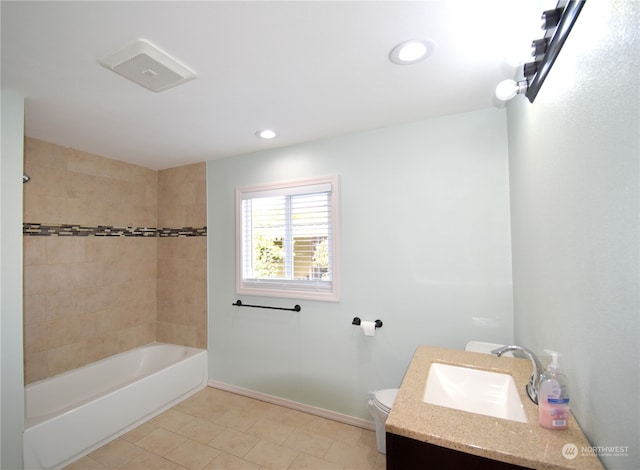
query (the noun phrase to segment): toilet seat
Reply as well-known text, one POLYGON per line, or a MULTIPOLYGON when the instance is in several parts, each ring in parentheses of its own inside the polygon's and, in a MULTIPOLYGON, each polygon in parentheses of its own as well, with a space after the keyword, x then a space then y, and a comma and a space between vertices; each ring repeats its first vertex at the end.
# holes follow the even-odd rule
POLYGON ((374 402, 377 407, 388 414, 390 412, 396 398, 399 389, 385 389, 377 391, 374 395, 374 402))

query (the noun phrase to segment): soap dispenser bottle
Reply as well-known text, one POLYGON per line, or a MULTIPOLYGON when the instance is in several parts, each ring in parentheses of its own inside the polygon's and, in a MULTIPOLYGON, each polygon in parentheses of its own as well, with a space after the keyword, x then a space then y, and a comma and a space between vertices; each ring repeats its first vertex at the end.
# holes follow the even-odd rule
POLYGON ((551 355, 552 360, 545 373, 542 375, 538 395, 539 424, 546 428, 556 430, 567 429, 570 412, 566 378, 561 372, 558 361, 559 353, 548 350, 544 350, 551 355))

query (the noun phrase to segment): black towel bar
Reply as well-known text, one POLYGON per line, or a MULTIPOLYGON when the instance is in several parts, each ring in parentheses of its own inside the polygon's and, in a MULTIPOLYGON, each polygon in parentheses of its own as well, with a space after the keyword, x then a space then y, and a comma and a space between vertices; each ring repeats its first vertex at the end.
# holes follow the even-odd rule
POLYGON ((290 311, 300 312, 301 310, 301 306, 297 304, 292 308, 277 307, 269 306, 252 305, 248 304, 244 304, 240 301, 242 300, 238 300, 234 303, 232 303, 233 306, 258 308, 271 309, 290 311))

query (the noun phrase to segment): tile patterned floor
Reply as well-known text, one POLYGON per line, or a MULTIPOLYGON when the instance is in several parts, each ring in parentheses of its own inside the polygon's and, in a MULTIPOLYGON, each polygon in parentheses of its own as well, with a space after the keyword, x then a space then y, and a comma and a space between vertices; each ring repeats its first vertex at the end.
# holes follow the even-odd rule
POLYGON ((153 419, 68 466, 64 470, 117 469, 130 470, 166 469, 177 470, 304 470, 386 470, 385 456, 377 452, 375 432, 208 387, 153 419))

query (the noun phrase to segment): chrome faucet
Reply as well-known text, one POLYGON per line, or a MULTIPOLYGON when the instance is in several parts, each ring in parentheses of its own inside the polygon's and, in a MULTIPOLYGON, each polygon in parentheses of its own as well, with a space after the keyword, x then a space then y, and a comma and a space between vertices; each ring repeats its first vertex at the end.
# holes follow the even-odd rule
POLYGON ((503 354, 510 351, 520 351, 529 357, 532 363, 533 371, 531 375, 529 383, 526 386, 526 390, 529 397, 535 404, 538 404, 538 393, 541 377, 544 372, 544 368, 535 354, 530 350, 526 348, 514 345, 510 345, 508 346, 504 346, 491 351, 491 354, 497 355, 499 357, 503 354))

